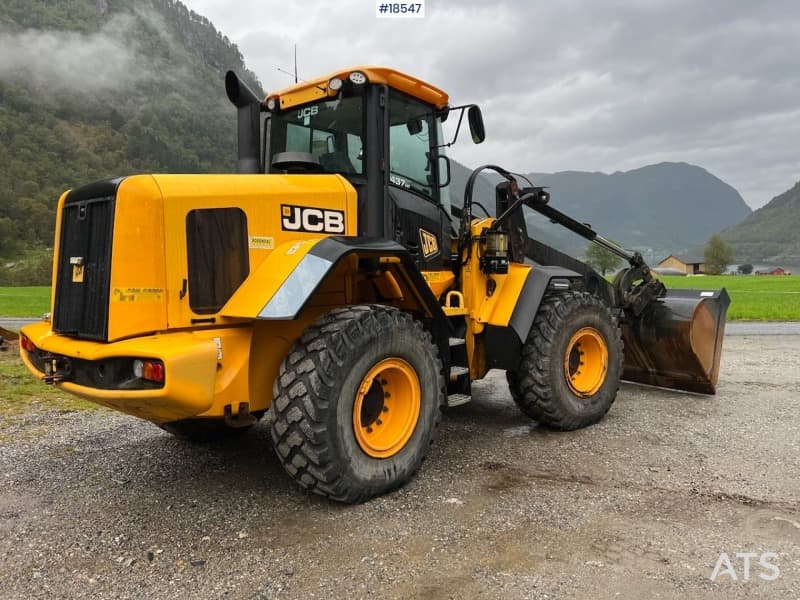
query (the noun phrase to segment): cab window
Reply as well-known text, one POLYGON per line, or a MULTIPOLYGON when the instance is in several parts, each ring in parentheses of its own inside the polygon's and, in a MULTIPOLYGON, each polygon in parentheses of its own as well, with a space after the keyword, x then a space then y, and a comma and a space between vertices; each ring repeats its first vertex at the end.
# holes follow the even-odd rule
POLYGON ((389 181, 391 185, 415 191, 433 200, 438 200, 435 178, 430 160, 432 139, 431 116, 431 107, 409 97, 394 92, 391 97, 389 116, 390 120, 389 159, 390 168, 389 181))

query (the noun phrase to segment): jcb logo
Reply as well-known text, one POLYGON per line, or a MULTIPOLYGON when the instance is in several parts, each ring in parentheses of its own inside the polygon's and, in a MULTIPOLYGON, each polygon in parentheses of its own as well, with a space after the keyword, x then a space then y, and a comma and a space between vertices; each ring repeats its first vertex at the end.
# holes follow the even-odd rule
POLYGON ((299 110, 297 114, 297 119, 303 119, 308 118, 317 114, 318 114, 319 110, 319 106, 313 106, 311 107, 306 107, 299 110))
POLYGON ((426 259, 435 255, 439 252, 438 241, 434 234, 423 229, 419 230, 421 247, 422 249, 423 255, 426 259))
POLYGON ((287 205, 281 205, 282 216, 281 221, 282 229, 288 231, 297 231, 314 233, 345 234, 345 220, 343 211, 327 209, 287 205))

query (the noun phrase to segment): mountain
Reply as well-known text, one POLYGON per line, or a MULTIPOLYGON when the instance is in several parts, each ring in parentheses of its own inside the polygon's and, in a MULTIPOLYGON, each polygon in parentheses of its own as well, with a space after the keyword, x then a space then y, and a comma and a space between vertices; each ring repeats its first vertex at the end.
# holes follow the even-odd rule
POLYGON ((722 231, 721 236, 734 247, 737 262, 761 262, 793 264, 800 264, 800 182, 797 182, 792 188, 774 198, 764 206, 755 211, 740 223, 722 231))
MULTIPOLYGON (((3 265, 35 256, 36 280, 47 281, 56 201, 63 190, 98 179, 140 172, 229 172, 235 169, 236 147, 235 112, 225 98, 222 80, 226 69, 235 69, 258 94, 262 86, 246 68, 239 50, 207 20, 176 0, 4 0, 0 5, 0 258, 0 285, 21 282, 25 277, 11 277, 3 265)), ((661 163, 619 174, 568 172, 532 175, 534 182, 551 187, 553 205, 625 245, 666 255, 704 244, 710 234, 744 219, 751 213, 736 191, 703 169, 685 164, 661 163)), ((528 220, 531 235, 577 255, 583 252, 587 242, 531 213, 528 220)), ((490 176, 478 178, 474 199, 494 212, 494 179, 490 176)), ((460 206, 469 169, 452 160, 452 197, 460 206)))
POLYGON ((229 172, 236 168, 236 114, 225 97, 223 80, 226 69, 234 69, 259 93, 259 81, 245 68, 240 51, 207 20, 176 0, 6 0, 0 6, 0 224, 0 254, 7 262, 52 244, 55 204, 62 190, 99 179, 139 172, 229 172))
MULTIPOLYGON (((738 192, 732 187, 700 167, 684 163, 660 163, 625 172, 610 173, 570 171, 549 174, 539 173, 527 175, 535 184, 549 187, 552 205, 579 221, 588 223, 603 236, 617 241, 628 248, 635 248, 650 255, 650 259, 703 245, 712 234, 746 218, 751 212, 738 192)), ((586 246, 585 241, 537 215, 528 217, 529 228, 544 241, 572 253, 582 253, 586 246)), ((493 191, 486 192, 485 187, 492 189, 495 178, 487 176, 475 198, 491 198, 487 201, 494 208, 493 191)), ((457 186, 463 186, 469 173, 462 177, 461 171, 453 168, 453 196, 460 199, 462 192, 455 191, 457 186)))

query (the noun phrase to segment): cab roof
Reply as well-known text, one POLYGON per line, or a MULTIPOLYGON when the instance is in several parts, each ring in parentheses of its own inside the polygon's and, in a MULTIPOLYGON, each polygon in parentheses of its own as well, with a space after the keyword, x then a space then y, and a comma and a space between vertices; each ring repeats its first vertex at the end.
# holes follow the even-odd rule
POLYGON ((309 81, 302 82, 267 95, 264 102, 271 98, 279 98, 281 110, 294 106, 335 95, 333 91, 328 92, 328 83, 331 79, 336 78, 346 81, 351 72, 358 71, 365 74, 369 83, 383 84, 433 105, 438 109, 444 108, 448 105, 449 99, 448 94, 442 90, 424 81, 412 76, 390 68, 378 66, 357 66, 339 70, 322 77, 309 81))

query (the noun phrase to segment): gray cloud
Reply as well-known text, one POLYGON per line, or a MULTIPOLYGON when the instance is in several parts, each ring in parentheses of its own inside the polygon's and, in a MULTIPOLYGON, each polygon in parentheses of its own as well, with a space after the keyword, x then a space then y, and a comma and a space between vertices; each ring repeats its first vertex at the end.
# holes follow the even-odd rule
POLYGON ((0 79, 11 80, 26 80, 38 86, 90 93, 107 89, 116 89, 133 83, 145 75, 145 71, 136 61, 137 49, 130 45, 127 34, 135 17, 130 15, 121 15, 111 19, 98 33, 82 34, 77 32, 30 30, 14 32, 0 30, 0 79))
POLYGON ((417 75, 449 91, 454 102, 476 101, 482 105, 488 132, 487 142, 474 148, 464 138, 451 154, 470 165, 495 161, 521 171, 586 170, 612 172, 663 160, 697 163, 736 187, 752 207, 761 205, 800 179, 800 156, 796 149, 800 125, 800 4, 792 1, 707 0, 618 0, 533 3, 522 0, 494 2, 427 0, 425 18, 404 20, 375 19, 373 2, 342 0, 334 5, 318 1, 284 4, 277 10, 255 0, 188 0, 193 9, 207 16, 239 46, 249 66, 255 70, 268 90, 291 84, 275 67, 291 68, 293 43, 297 43, 301 76, 312 77, 351 64, 386 64, 417 75))

